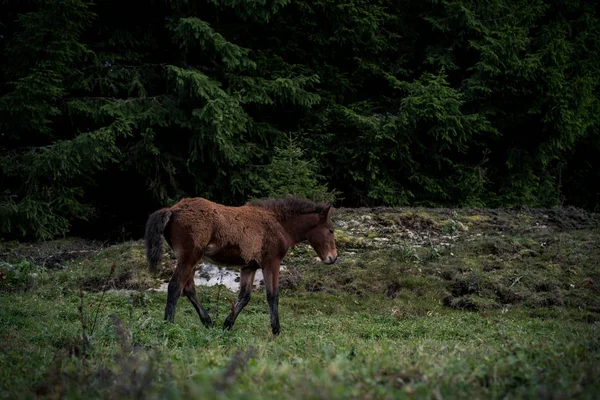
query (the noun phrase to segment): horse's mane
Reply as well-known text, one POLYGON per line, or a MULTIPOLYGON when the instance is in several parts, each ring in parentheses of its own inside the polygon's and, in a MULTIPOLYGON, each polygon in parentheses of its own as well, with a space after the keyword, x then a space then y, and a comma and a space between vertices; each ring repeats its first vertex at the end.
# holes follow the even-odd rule
POLYGON ((264 208, 274 212, 281 217, 285 219, 286 217, 296 215, 302 214, 319 213, 329 205, 327 203, 319 202, 319 203, 306 199, 299 198, 289 195, 282 198, 276 198, 258 199, 248 202, 247 204, 252 206, 264 208))

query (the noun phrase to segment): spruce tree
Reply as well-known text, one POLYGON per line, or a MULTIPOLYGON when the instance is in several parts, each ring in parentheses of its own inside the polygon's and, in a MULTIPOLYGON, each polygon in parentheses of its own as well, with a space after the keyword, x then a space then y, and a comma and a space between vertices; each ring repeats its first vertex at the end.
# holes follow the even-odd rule
POLYGON ((118 150, 114 144, 115 132, 128 129, 121 121, 103 128, 74 133, 68 125, 62 103, 72 84, 82 73, 82 67, 91 53, 81 41, 82 32, 88 27, 94 15, 89 9, 89 1, 65 1, 55 0, 41 3, 39 9, 20 15, 18 20, 22 27, 5 50, 6 59, 13 60, 3 70, 7 83, 4 94, 0 99, 0 129, 2 133, 2 153, 0 160, 2 191, 0 199, 0 232, 4 235, 11 234, 29 238, 50 238, 67 232, 70 218, 87 218, 91 211, 85 201, 83 187, 91 179, 94 172, 106 162, 113 160, 118 150))
POLYGON ((318 172, 318 165, 314 159, 307 159, 304 151, 296 138, 290 135, 281 147, 275 145, 273 157, 270 163, 263 167, 258 167, 253 177, 256 182, 256 186, 253 190, 257 197, 281 197, 289 195, 312 200, 333 203, 340 199, 338 191, 328 189, 327 184, 319 183, 323 178, 318 172))

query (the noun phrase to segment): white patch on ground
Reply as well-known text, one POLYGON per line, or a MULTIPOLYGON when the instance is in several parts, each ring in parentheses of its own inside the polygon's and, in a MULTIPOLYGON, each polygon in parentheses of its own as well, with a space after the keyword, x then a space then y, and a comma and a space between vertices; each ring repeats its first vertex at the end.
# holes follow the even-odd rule
MULTIPOLYGON (((236 293, 238 292, 240 287, 239 280, 240 274, 239 270, 232 270, 225 267, 221 267, 211 263, 205 262, 201 262, 197 267, 194 277, 194 279, 196 286, 215 286, 221 284, 236 293)), ((254 287, 259 287, 263 278, 263 274, 261 269, 258 269, 255 274, 254 283, 254 287)), ((150 289, 153 290, 166 292, 168 287, 168 282, 163 282, 158 288, 150 289)), ((281 264, 280 271, 284 271, 287 267, 281 264)))

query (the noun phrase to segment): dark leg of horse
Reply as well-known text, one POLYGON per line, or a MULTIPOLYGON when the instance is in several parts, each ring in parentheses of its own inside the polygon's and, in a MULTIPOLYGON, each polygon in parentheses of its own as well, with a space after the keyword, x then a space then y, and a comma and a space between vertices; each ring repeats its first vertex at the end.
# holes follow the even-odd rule
POLYGON ((278 336, 280 332, 280 328, 278 312, 278 291, 279 271, 280 267, 279 262, 271 262, 263 268, 263 272, 266 292, 267 301, 269 306, 270 314, 270 320, 273 334, 278 336))
POLYGON ((233 313, 228 316, 224 322, 223 329, 230 330, 234 324, 237 317, 242 310, 248 303, 250 299, 256 270, 255 265, 249 265, 241 269, 240 280, 240 289, 237 302, 234 307, 233 313))
POLYGON ((191 251, 190 253, 181 255, 174 273, 169 282, 167 296, 167 302, 165 310, 164 319, 170 322, 174 322, 174 316, 176 308, 176 305, 186 285, 191 278, 193 283, 194 267, 201 256, 201 252, 191 251))
POLYGON ((178 276, 174 274, 171 278, 168 285, 167 294, 167 303, 165 309, 164 319, 170 322, 174 322, 174 316, 177 302, 181 294, 180 286, 178 276))
POLYGON ((201 320, 205 327, 209 327, 213 325, 213 324, 209 315, 198 300, 196 292, 195 283, 193 277, 193 273, 192 276, 188 281, 188 282, 183 290, 183 293, 188 299, 190 301, 197 312, 201 320))

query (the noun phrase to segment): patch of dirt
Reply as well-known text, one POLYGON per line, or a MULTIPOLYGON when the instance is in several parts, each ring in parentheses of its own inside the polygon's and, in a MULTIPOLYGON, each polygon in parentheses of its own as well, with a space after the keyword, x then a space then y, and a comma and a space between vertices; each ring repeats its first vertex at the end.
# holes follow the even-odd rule
POLYGON ((454 297, 458 297, 463 296, 469 294, 473 294, 478 293, 480 289, 480 285, 479 280, 477 277, 470 275, 457 276, 453 279, 450 288, 451 292, 454 297))
POLYGON ((497 297, 499 303, 504 304, 513 304, 521 302, 523 300, 523 296, 517 293, 510 288, 507 288, 500 286, 496 288, 495 293, 497 297))
POLYGON ((394 299, 396 296, 398 291, 400 291, 401 287, 402 287, 400 283, 398 282, 393 282, 388 285, 386 291, 386 297, 389 299, 394 299))
POLYGON ((497 270, 501 270, 505 267, 499 262, 493 262, 489 263, 486 263, 483 267, 483 271, 487 272, 491 272, 497 270))
POLYGON ((560 306, 564 305, 564 300, 559 292, 551 292, 547 293, 539 293, 532 296, 524 303, 529 307, 538 308, 560 306))
POLYGON ((447 307, 458 309, 477 311, 479 308, 478 304, 469 296, 462 296, 458 297, 450 296, 446 296, 443 300, 443 304, 447 307))
POLYGON ((490 254, 498 256, 513 256, 518 255, 523 248, 521 244, 513 242, 508 241, 500 238, 494 238, 494 239, 487 241, 482 244, 482 251, 486 254, 490 254))
POLYGON ((454 279, 457 273, 457 271, 453 269, 444 269, 440 271, 439 270, 439 275, 445 280, 449 281, 454 279))
POLYGON ((555 291, 559 289, 558 285, 553 282, 545 281, 541 281, 543 282, 538 282, 534 285, 534 289, 539 292, 548 292, 555 291))

